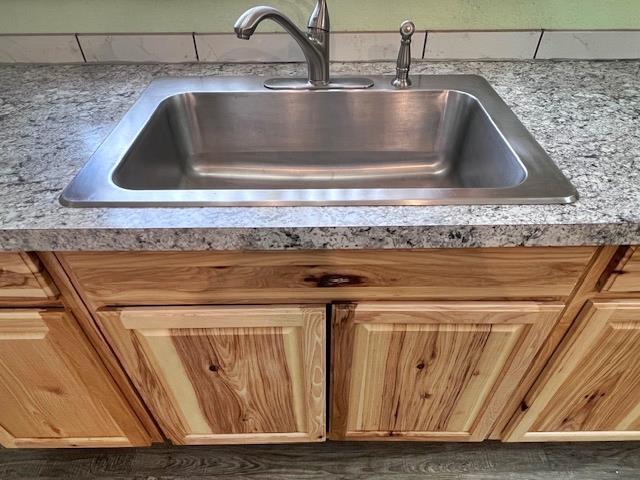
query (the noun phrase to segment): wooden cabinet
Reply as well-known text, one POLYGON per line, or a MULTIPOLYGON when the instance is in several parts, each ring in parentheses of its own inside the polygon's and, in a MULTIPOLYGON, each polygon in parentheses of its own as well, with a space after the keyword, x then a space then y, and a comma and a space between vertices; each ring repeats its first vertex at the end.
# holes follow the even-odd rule
POLYGON ((325 377, 331 375, 329 436, 334 439, 381 440, 479 441, 488 438, 515 441, 640 439, 640 250, 636 247, 596 247, 234 252, 130 252, 0 253, 0 444, 7 446, 114 446, 143 445, 166 438, 177 444, 214 444, 324 441, 325 437, 325 377), (331 335, 332 369, 325 368, 326 336, 331 335), (332 330, 326 332, 326 304, 333 304, 332 330))
POLYGON ((53 299, 59 294, 48 276, 43 270, 37 257, 33 254, 22 252, 0 252, 0 303, 12 303, 21 302, 27 300, 40 301, 53 299))
POLYGON ((148 445, 149 439, 110 378, 73 317, 62 310, 0 310, 0 444, 6 447, 67 447, 148 445))
POLYGON ((172 307, 105 309, 98 313, 99 323, 126 370, 166 435, 176 444, 252 443, 322 441, 325 437, 325 305, 319 306, 217 307, 172 307))
POLYGON ((614 293, 631 293, 640 292, 640 247, 628 247, 625 252, 624 256, 620 260, 605 284, 604 290, 614 293))
POLYGON ((515 390, 535 355, 553 327, 563 305, 526 302, 508 302, 492 303, 480 302, 406 303, 372 303, 335 305, 332 323, 332 378, 330 439, 383 439, 479 441, 486 438, 511 393, 515 390))
POLYGON ((640 300, 604 300, 589 302, 523 404, 520 412, 516 415, 506 433, 505 441, 573 441, 596 440, 640 440, 640 300))

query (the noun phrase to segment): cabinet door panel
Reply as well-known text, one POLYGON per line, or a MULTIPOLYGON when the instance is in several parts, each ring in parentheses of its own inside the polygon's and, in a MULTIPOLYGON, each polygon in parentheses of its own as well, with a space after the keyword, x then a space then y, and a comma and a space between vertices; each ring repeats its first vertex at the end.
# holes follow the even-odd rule
POLYGON ((575 327, 569 334, 525 401, 528 408, 516 415, 506 434, 506 441, 546 441, 621 440, 640 439, 640 333, 640 301, 605 301, 589 303, 576 321, 575 327))
POLYGON ((515 387, 552 327, 560 306, 528 303, 500 304, 467 303, 447 304, 384 304, 336 305, 334 322, 332 428, 332 438, 376 438, 380 437, 434 440, 481 440, 486 436, 508 395, 515 387))
POLYGON ((37 257, 33 254, 21 252, 0 252, 0 302, 7 303, 11 301, 31 300, 36 301, 38 300, 55 299, 58 294, 57 290, 42 267, 37 257))
POLYGON ((68 446, 120 446, 149 444, 148 438, 114 386, 73 318, 62 310, 5 310, 0 312, 0 443, 7 447, 68 446))
POLYGON ((252 443, 324 440, 324 307, 288 307, 135 308, 103 310, 100 314, 100 322, 129 374, 167 435, 176 443, 190 444, 205 443, 252 443))

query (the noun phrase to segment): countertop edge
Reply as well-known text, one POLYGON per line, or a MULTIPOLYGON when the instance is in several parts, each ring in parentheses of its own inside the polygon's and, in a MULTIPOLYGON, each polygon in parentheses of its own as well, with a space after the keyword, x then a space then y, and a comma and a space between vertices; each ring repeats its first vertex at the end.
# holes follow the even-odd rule
POLYGON ((428 226, 283 227, 255 228, 143 228, 129 229, 107 228, 85 229, 52 229, 42 230, 26 229, 14 230, 0 229, 0 251, 72 251, 147 250, 162 251, 166 250, 185 251, 276 250, 405 249, 450 248, 483 248, 533 246, 562 246, 627 245, 640 244, 640 225, 630 224, 575 224, 571 225, 504 225, 428 226))

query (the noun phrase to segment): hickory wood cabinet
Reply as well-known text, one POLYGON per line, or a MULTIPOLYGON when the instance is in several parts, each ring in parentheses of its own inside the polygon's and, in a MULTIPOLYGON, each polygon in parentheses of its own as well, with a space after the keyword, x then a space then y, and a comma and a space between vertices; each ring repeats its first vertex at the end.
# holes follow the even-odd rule
POLYGON ((293 442, 298 441, 322 441, 325 437, 325 306, 287 306, 249 307, 229 306, 225 307, 139 308, 109 309, 98 312, 99 322, 125 368, 167 436, 176 444, 293 442))
POLYGON ((505 437, 506 441, 554 441, 613 440, 640 440, 640 298, 635 300, 613 300, 591 301, 583 309, 567 339, 559 349, 538 383, 525 400, 526 407, 515 418, 505 437))
POLYGON ((632 247, 622 249, 611 270, 603 275, 601 292, 593 296, 584 306, 566 337, 528 394, 504 434, 505 441, 570 441, 607 440, 640 440, 640 248, 632 247))
POLYGON ((66 447, 87 446, 106 447, 144 445, 150 444, 150 438, 104 366, 102 360, 89 343, 73 314, 65 308, 59 297, 59 291, 35 254, 3 252, 0 256, 0 444, 6 447, 66 447))
POLYGON ((489 436, 497 422, 507 420, 518 405, 512 402, 536 356, 558 323, 564 304, 600 251, 588 248, 373 251, 253 252, 71 252, 58 255, 95 319, 165 436, 175 443, 233 443, 323 440, 325 429, 324 401, 331 403, 329 435, 333 438, 383 438, 481 440, 489 436), (332 344, 330 369, 323 368, 324 341, 332 344), (324 304, 334 303, 331 329, 325 327, 324 304), (323 382, 328 374, 334 377, 327 397, 323 382), (397 398, 383 398, 387 387, 395 389, 397 398), (307 325, 311 318, 317 319, 317 328, 307 325), (299 326, 286 326, 289 317, 299 326))
MULTIPOLYGON (((479 441, 488 438, 510 441, 637 438, 638 422, 637 358, 640 351, 636 327, 640 287, 637 249, 626 247, 562 247, 554 248, 456 249, 388 251, 198 252, 81 252, 0 254, 0 310, 9 315, 28 306, 26 321, 0 317, 0 381, 12 386, 11 399, 32 401, 50 416, 36 425, 23 419, 25 413, 12 405, 11 415, 0 417, 0 443, 6 446, 39 445, 138 445, 167 440, 177 444, 263 443, 341 439, 479 441), (52 357, 46 378, 56 378, 81 401, 67 405, 87 409, 71 419, 64 404, 56 401, 57 390, 37 379, 47 370, 36 360, 10 363, 24 352, 52 357)), ((5 394, 0 405, 12 402, 5 394)))
POLYGON ((0 412, 0 444, 9 447, 129 446, 150 444, 148 437, 108 376, 101 362, 69 313, 58 309, 30 309, 12 310, 2 309, 0 313, 0 412))
POLYGON ((58 295, 58 291, 46 272, 35 254, 22 252, 0 252, 0 305, 8 305, 17 306, 21 305, 54 304, 58 295))
POLYGON ((487 437, 506 401, 513 392, 554 325, 563 305, 514 302, 405 303, 365 303, 354 305, 338 305, 334 307, 332 338, 333 342, 331 436, 337 439, 370 439, 391 438, 433 440, 481 441, 487 437))

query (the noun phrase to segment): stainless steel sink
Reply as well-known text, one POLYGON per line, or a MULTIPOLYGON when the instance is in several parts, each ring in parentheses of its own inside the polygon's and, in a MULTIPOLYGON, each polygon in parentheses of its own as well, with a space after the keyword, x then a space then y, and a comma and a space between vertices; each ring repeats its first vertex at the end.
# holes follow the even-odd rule
POLYGON ((413 87, 401 91, 391 88, 392 77, 373 77, 374 87, 364 90, 274 91, 266 89, 258 77, 175 78, 161 79, 153 82, 62 194, 61 203, 70 206, 120 206, 291 205, 386 205, 567 203, 577 200, 575 189, 485 80, 476 76, 412 76, 413 87))

